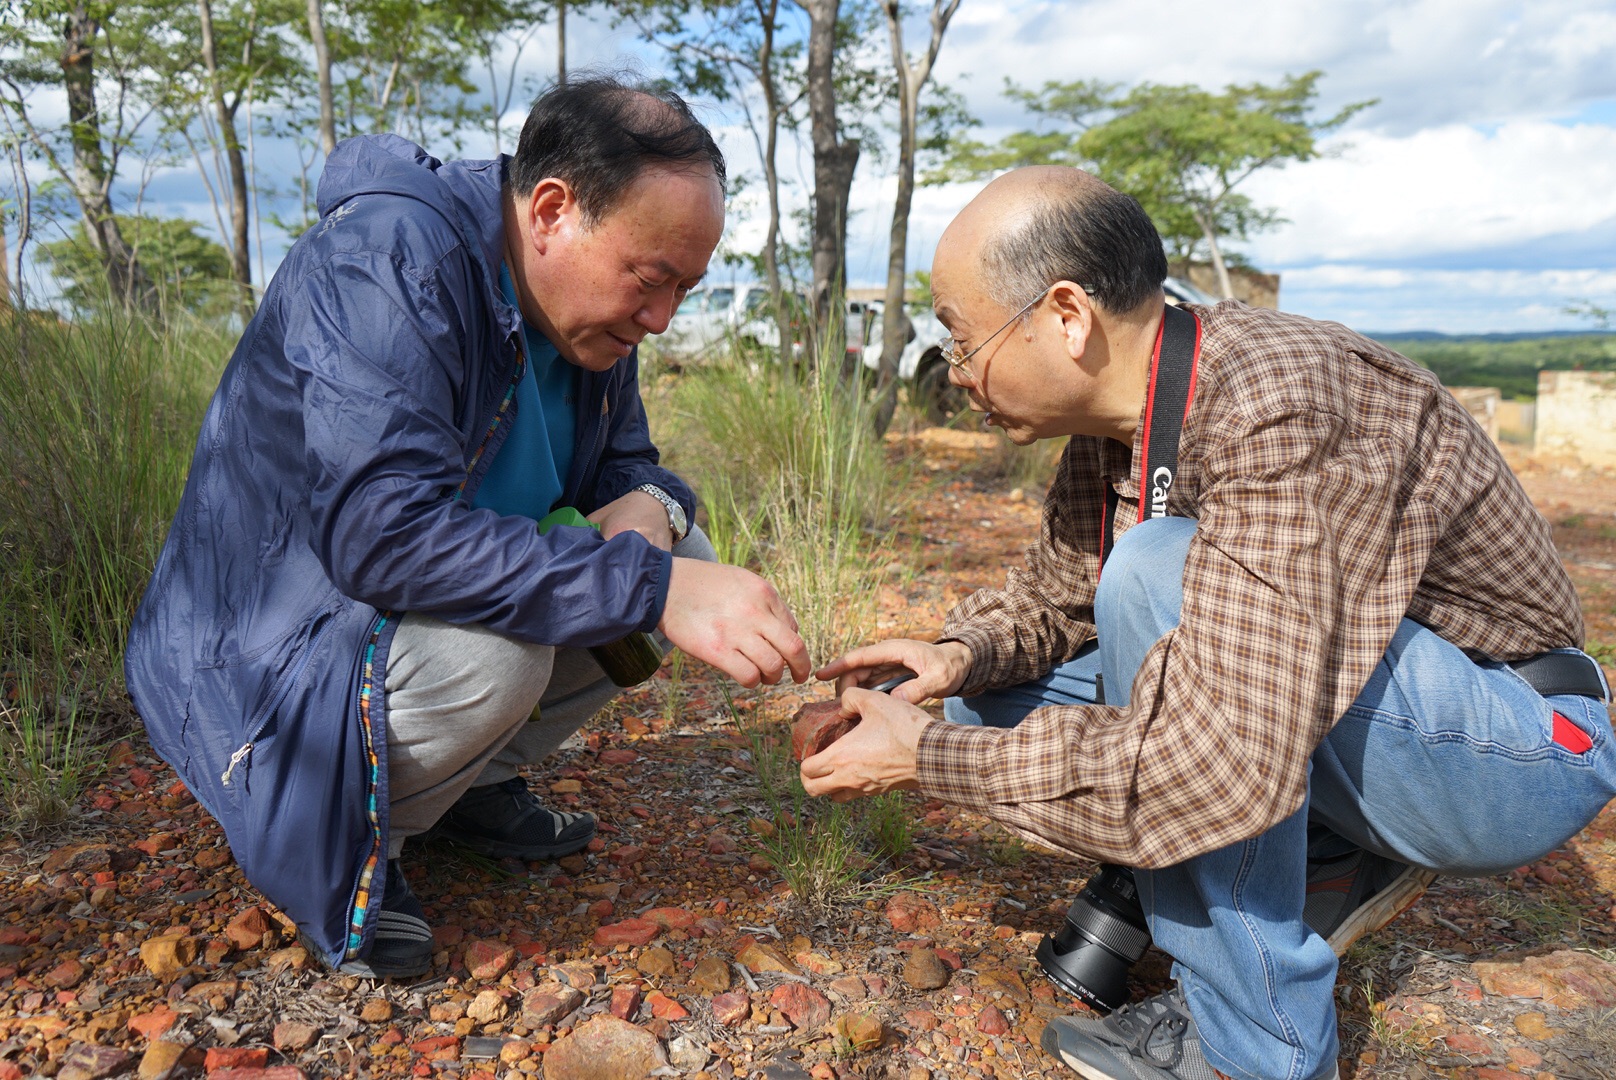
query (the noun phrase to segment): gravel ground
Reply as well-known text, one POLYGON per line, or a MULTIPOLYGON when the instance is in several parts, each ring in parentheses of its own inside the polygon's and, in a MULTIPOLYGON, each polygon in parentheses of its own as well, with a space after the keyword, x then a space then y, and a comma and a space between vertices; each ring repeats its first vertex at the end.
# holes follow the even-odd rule
MULTIPOLYGON (((590 851, 552 864, 470 862, 439 846, 407 849, 406 865, 439 939, 432 973, 418 981, 380 984, 325 972, 297 945, 284 919, 243 880, 217 827, 139 738, 118 745, 69 832, 0 843, 0 1077, 213 1076, 226 1080, 335 1076, 762 1077, 1070 1077, 1038 1048, 1043 1023, 1077 1007, 1039 975, 1031 956, 1093 866, 1026 849, 979 816, 912 798, 916 845, 860 901, 817 915, 797 906, 758 847, 772 816, 756 782, 752 732, 779 731, 796 706, 825 692, 801 687, 738 696, 731 710, 713 673, 690 664, 676 685, 665 671, 626 697, 530 779, 556 805, 593 810, 602 828, 590 851)), ((1441 879, 1413 910, 1348 953, 1338 981, 1344 1077, 1616 1078, 1616 804, 1577 838, 1538 864, 1492 880, 1441 879)), ((1038 499, 966 471, 927 500, 910 527, 919 569, 896 568, 882 594, 881 635, 935 630, 948 607, 975 587, 996 583, 1035 530, 1038 499)), ((1616 480, 1520 460, 1516 470, 1549 519, 1586 604, 1591 641, 1616 644, 1616 480)), ((979 436, 938 432, 916 442, 933 472, 950 476, 981 458, 979 436)), ((1135 972, 1140 994, 1165 985, 1167 959, 1152 952, 1135 972)))

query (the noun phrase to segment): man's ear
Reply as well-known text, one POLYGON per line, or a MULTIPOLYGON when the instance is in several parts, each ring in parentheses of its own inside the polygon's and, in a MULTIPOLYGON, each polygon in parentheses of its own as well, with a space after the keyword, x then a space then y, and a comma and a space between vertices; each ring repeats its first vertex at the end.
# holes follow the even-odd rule
POLYGON ((1088 294, 1078 283, 1062 280, 1051 286, 1049 294, 1051 306, 1061 319, 1063 339, 1070 357, 1079 361, 1084 357, 1095 317, 1092 301, 1088 294))
POLYGON ((534 249, 542 254, 555 239, 565 234, 576 222, 578 215, 578 204, 569 183, 554 177, 544 179, 536 184, 526 201, 526 215, 525 226, 534 249))

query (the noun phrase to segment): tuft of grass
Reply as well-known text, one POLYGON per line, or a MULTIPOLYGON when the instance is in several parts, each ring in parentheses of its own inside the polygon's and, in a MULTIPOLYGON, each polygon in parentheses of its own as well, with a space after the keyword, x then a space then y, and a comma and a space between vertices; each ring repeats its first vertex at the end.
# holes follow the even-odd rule
POLYGON ((7 699, 0 729, 0 759, 7 775, 0 783, 10 827, 23 832, 61 819, 94 769, 89 753, 98 739, 123 734, 134 721, 123 694, 121 665, 128 628, 182 491, 193 444, 209 392, 230 349, 226 331, 192 323, 157 329, 130 316, 111 315, 72 324, 21 313, 0 318, 0 466, 0 670, 15 672, 16 695, 7 699))
POLYGON ((1598 662, 1605 666, 1616 666, 1616 644, 1590 640, 1587 644, 1585 651, 1598 662))
POLYGON ((701 493, 709 534, 724 561, 753 567, 777 588, 795 614, 812 656, 828 658, 868 638, 874 632, 878 593, 888 563, 892 522, 908 505, 908 467, 888 458, 884 444, 873 436, 873 409, 859 381, 838 379, 836 364, 824 363, 801 370, 794 365, 759 364, 737 351, 662 383, 647 402, 658 443, 666 449, 669 465, 690 479, 701 493))
POLYGON ((1553 940, 1576 937, 1580 934, 1584 921, 1583 914, 1576 904, 1556 897, 1545 896, 1518 888, 1506 888, 1486 898, 1481 907, 1488 915, 1524 925, 1533 936, 1541 940, 1553 940))
POLYGON ((862 800, 855 804, 862 812, 864 828, 869 836, 875 854, 881 859, 894 862, 910 851, 914 844, 915 822, 914 809, 902 791, 894 791, 862 800))
POLYGON ((1044 491, 1053 482, 1060 458, 1069 440, 1064 438, 1042 440, 1026 446, 1018 446, 1000 431, 996 448, 988 466, 988 471, 999 478, 1005 487, 1044 491))
POLYGON ((797 903, 812 915, 825 915, 861 900, 867 892, 865 873, 869 861, 863 850, 863 832, 857 815, 850 804, 819 802, 810 803, 798 784, 790 800, 791 813, 776 806, 773 834, 759 838, 760 850, 784 881, 797 903))
POLYGON ((1387 1020, 1385 1003, 1376 1001, 1372 984, 1366 981, 1361 988, 1366 1000, 1369 1032, 1372 1039, 1385 1056, 1393 1061, 1411 1062, 1420 1059, 1430 1047, 1434 1037, 1423 1020, 1415 1020, 1409 1027, 1395 1026, 1387 1020))
POLYGON ((982 833, 981 846, 991 861, 1000 866, 1011 867, 1018 865, 1031 854, 1031 850, 1021 838, 996 826, 991 826, 982 833))

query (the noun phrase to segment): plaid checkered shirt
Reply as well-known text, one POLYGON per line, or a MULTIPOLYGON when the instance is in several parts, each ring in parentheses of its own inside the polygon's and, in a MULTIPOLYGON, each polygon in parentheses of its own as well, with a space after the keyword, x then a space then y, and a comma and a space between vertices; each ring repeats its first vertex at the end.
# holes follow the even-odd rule
MULTIPOLYGON (((1196 393, 1185 425, 1167 512, 1198 521, 1185 567, 1181 624, 1153 645, 1132 683, 1130 705, 1045 706, 1012 730, 934 723, 923 730, 916 767, 922 792, 988 814, 1020 834, 1062 851, 1134 866, 1159 868, 1258 834, 1296 811, 1305 797, 1308 758, 1360 691, 1405 615, 1477 657, 1511 661, 1584 640, 1580 605, 1545 523, 1486 434, 1428 370, 1339 325, 1225 303, 1202 309, 1203 343, 1196 393)), ((950 612, 942 636, 969 645, 975 662, 960 693, 967 696, 1040 678, 1091 639, 1106 484, 1117 490, 1116 536, 1137 521, 1140 491, 1132 465, 1142 450, 1135 444, 1075 436, 1063 454, 1043 511, 1040 536, 1000 589, 977 591, 950 612)))

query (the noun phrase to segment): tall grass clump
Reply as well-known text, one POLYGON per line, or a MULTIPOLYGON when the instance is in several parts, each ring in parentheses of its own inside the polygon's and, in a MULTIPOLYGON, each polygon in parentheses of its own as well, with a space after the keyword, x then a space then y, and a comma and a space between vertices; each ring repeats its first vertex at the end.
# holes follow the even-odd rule
POLYGON ((86 773, 92 743, 117 734, 132 720, 122 691, 121 660, 128 628, 180 495, 195 435, 211 388, 230 346, 224 331, 197 324, 160 330, 133 318, 111 315, 72 324, 36 314, 6 315, 0 324, 0 457, 0 667, 6 687, 0 705, 0 797, 13 828, 29 828, 61 817, 86 773))
POLYGON ((710 536, 724 561, 753 566, 776 586, 799 620, 804 639, 816 660, 828 658, 868 638, 874 631, 878 591, 889 556, 886 532, 907 499, 908 469, 890 459, 873 432, 873 407, 859 381, 838 379, 838 363, 821 363, 801 372, 793 366, 753 360, 736 350, 707 364, 686 369, 657 404, 657 441, 667 450, 671 466, 691 480, 701 493, 710 536))

